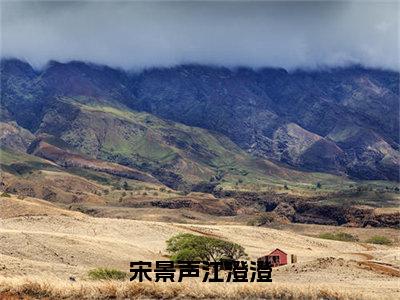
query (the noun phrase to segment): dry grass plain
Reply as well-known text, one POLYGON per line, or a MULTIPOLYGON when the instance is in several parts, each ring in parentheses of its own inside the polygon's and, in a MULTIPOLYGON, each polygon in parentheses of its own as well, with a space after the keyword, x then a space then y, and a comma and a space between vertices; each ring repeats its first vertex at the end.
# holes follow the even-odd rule
MULTIPOLYGON (((84 298, 227 298, 257 298, 316 299, 321 298, 344 299, 400 299, 400 250, 397 244, 389 246, 327 240, 307 236, 311 229, 305 227, 301 229, 285 228, 277 229, 228 224, 204 225, 90 217, 81 213, 63 210, 48 202, 32 198, 19 199, 13 196, 0 198, 0 294, 5 298, 25 296, 56 299, 65 298, 79 299, 84 298), (151 260, 166 259, 165 241, 174 235, 185 232, 216 236, 243 245, 252 260, 276 248, 298 256, 298 263, 273 269, 273 283, 255 284, 214 284, 189 281, 184 284, 141 284, 125 282, 91 282, 87 277, 88 270, 99 267, 109 267, 128 272, 130 260, 151 260), (71 276, 76 278, 76 282, 69 282, 71 276)), ((353 229, 366 235, 380 233, 379 229, 373 230, 353 229)), ((393 229, 384 229, 394 237, 398 232, 393 229)), ((176 210, 169 210, 172 215, 176 210)), ((319 228, 314 227, 313 232, 319 228)))

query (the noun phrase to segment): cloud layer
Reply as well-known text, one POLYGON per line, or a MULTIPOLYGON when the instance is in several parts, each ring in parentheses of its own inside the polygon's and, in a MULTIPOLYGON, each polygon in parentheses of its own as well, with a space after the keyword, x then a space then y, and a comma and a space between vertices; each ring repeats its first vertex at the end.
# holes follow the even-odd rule
POLYGON ((13 2, 1 1, 1 23, 2 57, 21 57, 40 69, 50 59, 62 61, 82 60, 130 69, 155 66, 167 66, 184 63, 193 63, 257 67, 270 66, 283 67, 287 69, 345 65, 351 63, 358 63, 369 66, 399 70, 399 2, 360 2, 249 2, 97 2, 13 2))

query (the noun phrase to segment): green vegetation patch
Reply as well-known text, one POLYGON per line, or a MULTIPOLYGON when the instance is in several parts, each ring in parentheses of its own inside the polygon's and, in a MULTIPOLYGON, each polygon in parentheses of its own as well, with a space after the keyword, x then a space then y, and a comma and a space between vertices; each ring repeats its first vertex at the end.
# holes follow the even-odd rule
POLYGON ((30 155, 24 153, 18 152, 3 148, 0 148, 0 162, 1 160, 0 167, 2 171, 8 172, 15 175, 21 175, 30 174, 38 170, 50 170, 57 171, 58 167, 50 164, 46 161, 40 158, 30 155))
POLYGON ((97 269, 90 270, 88 273, 89 278, 93 280, 124 280, 128 277, 127 273, 116 269, 100 268, 95 268, 97 269))
POLYGON ((318 235, 319 238, 333 240, 349 242, 354 242, 358 241, 358 237, 355 236, 351 234, 342 232, 330 232, 326 233, 322 233, 318 235))
POLYGON ((384 236, 383 236, 375 235, 377 236, 373 236, 367 240, 365 241, 368 243, 383 245, 391 245, 392 243, 392 241, 388 238, 384 236))

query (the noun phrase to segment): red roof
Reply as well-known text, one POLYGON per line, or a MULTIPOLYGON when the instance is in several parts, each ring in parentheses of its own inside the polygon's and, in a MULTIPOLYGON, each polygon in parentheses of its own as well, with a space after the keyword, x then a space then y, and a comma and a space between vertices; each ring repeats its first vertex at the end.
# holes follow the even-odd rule
POLYGON ((271 251, 268 255, 270 255, 274 252, 277 251, 281 252, 286 255, 287 255, 287 253, 278 248, 274 249, 276 250, 271 251))

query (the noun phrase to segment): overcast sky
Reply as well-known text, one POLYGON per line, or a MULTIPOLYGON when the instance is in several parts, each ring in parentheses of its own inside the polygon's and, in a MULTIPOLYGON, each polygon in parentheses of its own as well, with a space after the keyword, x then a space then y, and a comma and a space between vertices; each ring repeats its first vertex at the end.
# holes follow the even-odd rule
POLYGON ((257 67, 268 66, 283 67, 287 69, 345 65, 351 63, 360 63, 367 66, 379 67, 399 70, 399 2, 366 1, 342 2, 252 2, 248 1, 236 2, 133 2, 115 2, 7 1, 1 0, 1 48, 3 57, 16 57, 24 59, 40 69, 48 60, 68 61, 73 60, 82 60, 130 69, 154 66, 167 66, 184 63, 194 63, 257 67))

